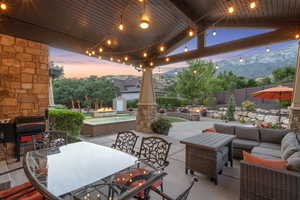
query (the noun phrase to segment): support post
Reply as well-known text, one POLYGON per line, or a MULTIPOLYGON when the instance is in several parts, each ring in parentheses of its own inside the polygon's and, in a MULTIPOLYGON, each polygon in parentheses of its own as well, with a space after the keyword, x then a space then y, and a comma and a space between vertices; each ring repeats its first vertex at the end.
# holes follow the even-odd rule
POLYGON ((151 122, 155 119, 156 115, 156 108, 155 97, 154 93, 153 84, 152 69, 150 68, 146 68, 143 72, 142 82, 141 87, 138 108, 137 118, 136 131, 150 133, 152 132, 151 127, 151 122))
POLYGON ((299 39, 298 46, 298 55, 297 59, 296 72, 294 80, 294 88, 292 104, 290 108, 289 125, 289 127, 291 130, 300 131, 300 41, 299 39))

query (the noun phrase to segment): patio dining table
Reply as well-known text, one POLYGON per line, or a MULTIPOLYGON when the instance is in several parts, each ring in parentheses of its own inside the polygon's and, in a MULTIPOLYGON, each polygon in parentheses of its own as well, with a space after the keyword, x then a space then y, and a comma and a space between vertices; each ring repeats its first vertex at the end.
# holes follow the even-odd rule
POLYGON ((160 171, 134 156, 128 154, 108 147, 86 142, 79 142, 54 148, 31 151, 26 154, 23 162, 26 175, 37 191, 44 195, 47 199, 56 200, 66 199, 70 200, 74 199, 79 200, 122 200, 129 199, 134 196, 142 193, 148 199, 148 192, 153 184, 164 177, 166 173, 160 171), (135 175, 135 171, 142 168, 145 171, 140 175, 135 175), (135 182, 138 184, 130 184, 135 182))

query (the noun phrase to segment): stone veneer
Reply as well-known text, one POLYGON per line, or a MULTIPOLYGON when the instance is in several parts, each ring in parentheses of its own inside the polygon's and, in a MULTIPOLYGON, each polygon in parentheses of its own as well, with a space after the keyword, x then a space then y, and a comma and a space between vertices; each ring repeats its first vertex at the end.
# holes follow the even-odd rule
POLYGON ((156 105, 138 105, 137 119, 136 123, 137 121, 136 127, 136 131, 150 133, 152 132, 151 128, 151 124, 154 119, 155 119, 156 115, 156 105))
POLYGON ((290 109, 290 116, 288 117, 290 117, 289 121, 290 119, 289 129, 294 130, 298 132, 300 132, 300 110, 294 109, 290 109))
POLYGON ((0 119, 9 119, 14 120, 16 116, 22 116, 43 115, 48 106, 49 101, 48 94, 49 75, 48 66, 48 46, 44 44, 39 43, 18 38, 6 35, 0 34, 0 113, 0 119))

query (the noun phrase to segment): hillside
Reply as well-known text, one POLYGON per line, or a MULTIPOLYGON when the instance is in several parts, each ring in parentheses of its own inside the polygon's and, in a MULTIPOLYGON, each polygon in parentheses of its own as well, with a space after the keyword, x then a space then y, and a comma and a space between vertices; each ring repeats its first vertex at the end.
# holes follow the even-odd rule
MULTIPOLYGON (((297 43, 292 43, 294 44, 289 45, 283 49, 277 50, 272 51, 268 53, 262 52, 257 53, 242 57, 244 58, 244 62, 240 62, 239 58, 232 58, 220 61, 215 64, 219 66, 219 72, 227 71, 231 71, 237 75, 246 77, 247 78, 253 78, 265 76, 270 75, 272 71, 280 67, 287 66, 295 66, 297 58, 297 43)), ((182 70, 184 68, 178 68, 164 73, 168 75, 173 75, 177 72, 182 70)))

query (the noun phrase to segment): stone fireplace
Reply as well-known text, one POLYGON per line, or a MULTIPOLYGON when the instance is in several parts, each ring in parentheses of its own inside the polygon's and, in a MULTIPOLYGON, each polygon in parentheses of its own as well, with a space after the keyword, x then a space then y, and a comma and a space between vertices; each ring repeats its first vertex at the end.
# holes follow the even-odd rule
POLYGON ((43 115, 48 106, 49 101, 48 92, 49 77, 48 62, 48 47, 47 45, 27 40, 6 35, 0 34, 0 61, 1 59, 0 68, 0 119, 9 119, 14 120, 16 116, 20 116, 43 115))

